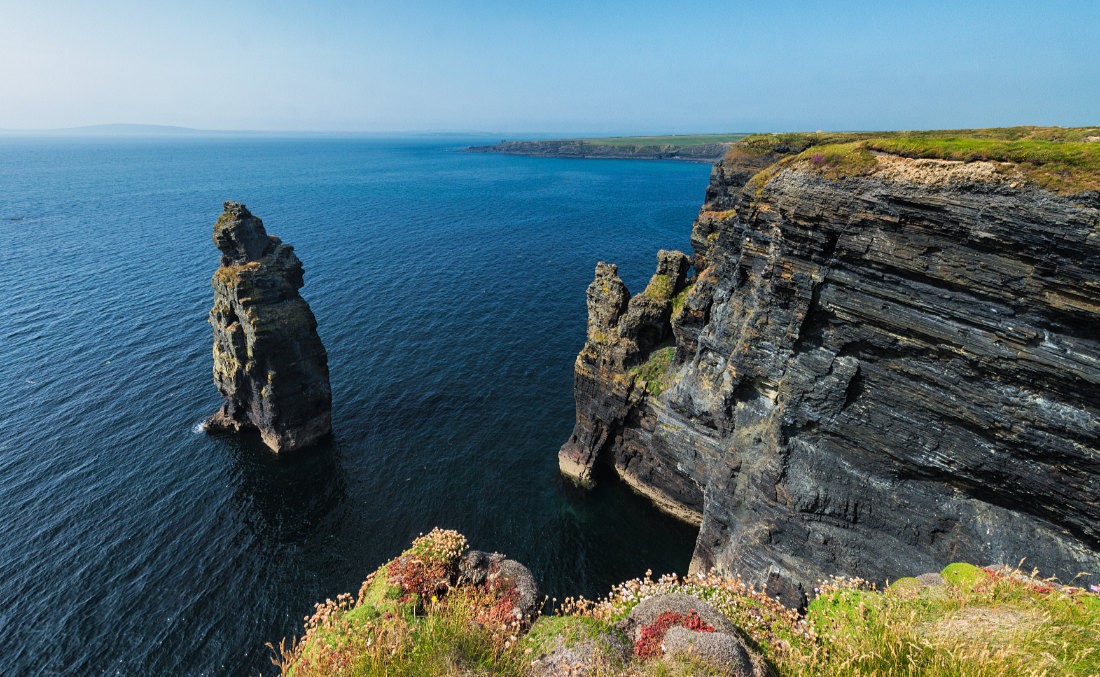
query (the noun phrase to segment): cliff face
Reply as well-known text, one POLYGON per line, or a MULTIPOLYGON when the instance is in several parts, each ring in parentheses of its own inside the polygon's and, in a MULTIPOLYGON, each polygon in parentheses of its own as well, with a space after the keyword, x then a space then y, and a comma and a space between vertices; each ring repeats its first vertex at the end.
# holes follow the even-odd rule
POLYGON ((1100 199, 1096 192, 1065 196, 1039 188, 1010 164, 910 159, 875 153, 857 173, 831 176, 820 155, 759 170, 775 159, 732 154, 716 167, 692 236, 696 280, 668 322, 676 343, 661 389, 646 388, 619 355, 621 341, 596 341, 593 330, 623 306, 613 268, 601 264, 589 293, 589 336, 576 367, 577 425, 559 456, 563 473, 589 480, 595 466, 605 465, 667 509, 701 525, 691 567, 739 573, 797 603, 817 579, 836 572, 882 580, 903 571, 936 569, 953 560, 1019 563, 1065 578, 1100 569, 1100 199))
POLYGON ((291 245, 267 234, 260 219, 252 215, 244 205, 226 201, 225 210, 214 226, 214 242, 222 254, 220 266, 213 276, 215 299, 209 318, 214 334, 214 381, 226 402, 205 424, 208 430, 239 432, 244 429, 258 430, 265 444, 278 453, 309 446, 331 432, 331 397, 326 352, 317 334, 315 316, 297 291, 303 286, 303 268, 291 245))

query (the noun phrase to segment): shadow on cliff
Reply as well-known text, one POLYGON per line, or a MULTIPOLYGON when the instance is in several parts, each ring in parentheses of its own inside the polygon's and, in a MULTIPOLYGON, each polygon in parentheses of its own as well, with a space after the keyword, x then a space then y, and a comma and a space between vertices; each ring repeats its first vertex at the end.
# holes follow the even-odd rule
POLYGON ((275 456, 257 436, 227 436, 223 439, 232 461, 232 472, 236 485, 234 493, 251 527, 266 538, 285 543, 297 541, 307 537, 320 523, 346 500, 346 475, 340 462, 339 443, 331 436, 316 446, 288 456, 275 456))

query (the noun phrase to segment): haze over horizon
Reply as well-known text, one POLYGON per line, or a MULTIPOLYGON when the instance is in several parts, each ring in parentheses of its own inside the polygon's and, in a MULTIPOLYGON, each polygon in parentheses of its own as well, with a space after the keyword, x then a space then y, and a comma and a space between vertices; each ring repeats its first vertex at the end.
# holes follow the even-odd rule
POLYGON ((796 2, 735 3, 719 11, 705 3, 609 2, 597 6, 575 1, 530 6, 504 2, 391 4, 371 1, 352 8, 328 0, 304 6, 287 3, 273 7, 251 0, 227 6, 204 0, 177 6, 155 6, 130 0, 110 0, 95 5, 66 1, 37 6, 5 2, 0 37, 0 129, 41 129, 124 123, 163 125, 209 130, 389 132, 459 131, 648 134, 784 130, 961 128, 1029 124, 1080 126, 1097 124, 1100 101, 1100 2, 1068 0, 1035 5, 1020 1, 992 3, 924 2, 901 7, 886 3, 840 2, 823 9, 796 2))

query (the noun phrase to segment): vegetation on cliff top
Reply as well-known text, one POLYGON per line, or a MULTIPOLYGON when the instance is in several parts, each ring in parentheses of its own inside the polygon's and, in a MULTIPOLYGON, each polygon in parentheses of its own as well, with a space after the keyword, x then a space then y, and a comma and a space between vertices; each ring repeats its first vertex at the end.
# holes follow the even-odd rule
POLYGON ((473 146, 466 150, 475 152, 499 152, 511 154, 558 157, 653 159, 677 159, 695 161, 713 161, 718 159, 729 145, 746 135, 745 134, 719 134, 609 137, 597 138, 569 138, 542 140, 506 141, 486 146, 473 146))
POLYGON ((709 134, 687 135, 649 136, 637 136, 590 138, 578 139, 587 143, 595 145, 622 146, 691 146, 734 142, 744 138, 748 134, 739 133, 735 134, 709 134))
POLYGON ((347 594, 318 605, 300 641, 276 647, 273 661, 285 675, 386 675, 529 674, 534 668, 549 669, 554 655, 568 659, 560 668, 579 667, 593 675, 676 675, 723 674, 720 668, 697 659, 662 656, 651 646, 640 652, 617 626, 641 600, 667 593, 684 593, 709 602, 745 633, 781 675, 1085 675, 1100 674, 1100 596, 1078 588, 1064 587, 1007 569, 983 569, 967 564, 952 564, 940 573, 899 580, 881 591, 858 579, 837 578, 823 584, 804 615, 784 607, 762 591, 736 578, 713 575, 647 577, 624 582, 602 600, 568 599, 528 628, 499 613, 502 597, 478 586, 439 586, 441 568, 453 567, 466 548, 465 538, 455 532, 437 530, 415 542, 412 548, 368 577, 356 599, 347 594))
POLYGON ((731 146, 726 157, 735 162, 743 162, 775 154, 786 157, 753 179, 758 188, 784 167, 802 160, 804 166, 833 178, 866 174, 874 168, 874 151, 908 158, 1009 163, 1037 185, 1064 194, 1100 190, 1100 127, 1071 128, 1049 127, 1015 127, 1004 128, 927 131, 813 133, 794 133, 750 135, 731 146))

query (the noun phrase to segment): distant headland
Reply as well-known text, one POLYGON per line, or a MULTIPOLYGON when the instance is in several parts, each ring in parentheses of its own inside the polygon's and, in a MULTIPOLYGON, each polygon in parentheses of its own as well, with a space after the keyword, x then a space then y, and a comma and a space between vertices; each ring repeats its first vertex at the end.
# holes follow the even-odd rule
POLYGON ((503 140, 499 143, 485 146, 472 146, 465 150, 472 152, 570 158, 677 160, 696 162, 714 162, 723 156, 733 142, 745 137, 744 133, 722 134, 581 138, 550 140, 510 141, 503 140))
POLYGON ((203 130, 179 126, 146 124, 102 124, 59 128, 37 129, 0 129, 0 134, 9 135, 56 135, 120 137, 129 136, 184 136, 218 134, 227 133, 210 130, 203 130))

